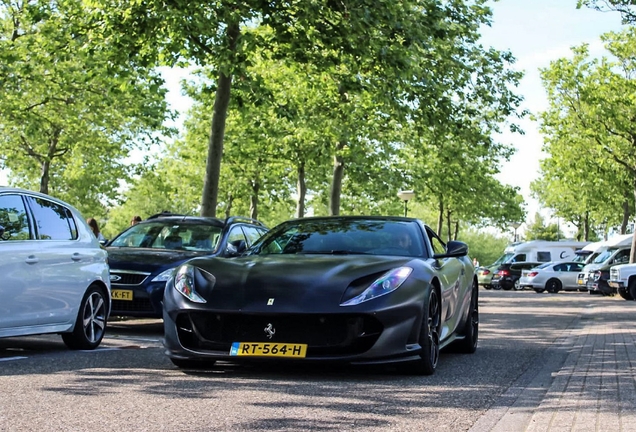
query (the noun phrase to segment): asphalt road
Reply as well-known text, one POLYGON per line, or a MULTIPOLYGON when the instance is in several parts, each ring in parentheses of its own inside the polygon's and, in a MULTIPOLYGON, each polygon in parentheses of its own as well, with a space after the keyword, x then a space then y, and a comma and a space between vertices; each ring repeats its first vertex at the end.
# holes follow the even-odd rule
POLYGON ((602 297, 576 292, 539 295, 531 291, 480 291, 480 337, 478 351, 472 355, 443 353, 436 374, 427 377, 409 376, 396 369, 375 368, 275 367, 242 367, 225 364, 206 371, 186 372, 176 369, 165 356, 161 347, 162 325, 158 320, 113 321, 100 348, 95 351, 67 351, 58 336, 0 339, 0 431, 253 431, 342 430, 389 431, 467 431, 481 418, 514 401, 505 399, 518 386, 523 386, 537 375, 560 367, 559 359, 551 356, 549 348, 584 314, 610 306, 633 310, 634 304, 615 297, 602 297))

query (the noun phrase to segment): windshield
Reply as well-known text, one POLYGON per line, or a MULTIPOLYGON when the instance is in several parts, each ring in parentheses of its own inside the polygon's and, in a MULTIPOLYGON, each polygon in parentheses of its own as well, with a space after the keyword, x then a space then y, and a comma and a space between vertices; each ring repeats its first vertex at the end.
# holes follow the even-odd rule
POLYGON ((207 252, 212 252, 216 250, 221 232, 221 227, 205 224, 183 223, 168 221, 155 221, 146 223, 140 223, 131 227, 122 233, 107 246, 127 248, 140 248, 184 250, 207 252))
POLYGON ((595 264, 601 264, 608 260, 618 249, 619 248, 608 248, 600 253, 592 262, 595 264))
POLYGON ((493 263, 488 267, 496 266, 500 264, 508 262, 509 260, 513 258, 514 254, 512 253, 506 253, 499 258, 493 263))
POLYGON ((273 254, 364 254, 379 255, 420 256, 424 254, 422 232, 418 224, 414 222, 374 219, 352 218, 319 218, 285 222, 267 233, 252 249, 249 253, 262 255, 273 254))

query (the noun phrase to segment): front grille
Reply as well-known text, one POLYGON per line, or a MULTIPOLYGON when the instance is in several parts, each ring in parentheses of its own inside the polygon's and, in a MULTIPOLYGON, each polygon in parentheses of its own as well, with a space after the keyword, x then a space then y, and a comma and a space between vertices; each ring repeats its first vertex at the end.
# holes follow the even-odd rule
POLYGON ((130 312, 155 312, 149 298, 139 298, 132 301, 120 300, 112 300, 112 310, 111 314, 116 315, 119 311, 119 313, 130 312))
POLYGON ((114 270, 111 269, 110 273, 111 285, 141 285, 146 279, 149 275, 149 273, 133 272, 114 270))
POLYGON ((303 315, 263 315, 225 314, 193 312, 180 314, 176 321, 180 342, 186 348, 199 351, 229 351, 233 342, 303 343, 308 345, 307 357, 342 356, 360 354, 371 348, 381 334, 383 327, 376 318, 363 315, 334 314, 330 315, 311 314, 303 315), (275 328, 275 336, 271 339, 267 338, 265 328, 270 324, 275 328))

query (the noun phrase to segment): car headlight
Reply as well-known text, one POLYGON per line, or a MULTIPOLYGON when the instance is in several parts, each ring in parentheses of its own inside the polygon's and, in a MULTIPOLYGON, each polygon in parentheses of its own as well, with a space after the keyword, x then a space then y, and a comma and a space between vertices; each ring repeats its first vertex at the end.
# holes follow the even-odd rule
POLYGON ((195 268, 191 265, 186 264, 179 267, 176 272, 174 282, 174 289, 189 300, 196 303, 206 303, 206 300, 198 295, 195 290, 195 268))
POLYGON ((174 273, 176 269, 175 268, 171 268, 162 272, 151 280, 151 282, 165 282, 171 278, 174 273))
POLYGON ((377 279, 366 289, 360 294, 342 303, 341 306, 345 306, 356 305, 361 303, 387 294, 399 288, 412 272, 412 268, 408 267, 400 267, 387 272, 377 279))

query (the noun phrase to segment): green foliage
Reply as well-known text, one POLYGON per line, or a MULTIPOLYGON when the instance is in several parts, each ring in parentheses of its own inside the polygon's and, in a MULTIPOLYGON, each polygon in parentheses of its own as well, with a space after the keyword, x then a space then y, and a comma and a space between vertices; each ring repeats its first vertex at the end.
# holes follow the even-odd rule
POLYGON ((487 266, 495 262, 503 253, 505 248, 510 243, 507 238, 494 235, 484 231, 472 228, 474 229, 465 230, 459 240, 467 243, 469 247, 469 256, 472 258, 477 258, 481 266, 487 266))
POLYGON ((603 12, 612 11, 616 11, 621 14, 624 24, 632 24, 636 23, 636 0, 577 0, 577 8, 584 6, 603 12))
POLYGON ((633 120, 636 116, 636 102, 633 97, 636 91, 636 83, 633 78, 636 68, 634 47, 636 43, 636 29, 628 28, 619 33, 607 33, 602 39, 611 58, 591 59, 588 47, 584 45, 573 49, 573 58, 557 60, 542 72, 542 78, 547 91, 550 104, 549 109, 539 115, 541 130, 545 136, 544 151, 551 156, 541 162, 542 178, 532 185, 533 193, 541 202, 578 227, 597 227, 602 223, 619 226, 624 218, 628 216, 623 207, 626 202, 629 214, 634 215, 634 186, 636 178, 636 127, 633 120))
POLYGON ((72 0, 31 0, 20 4, 5 2, 0 5, 0 85, 2 96, 0 103, 0 168, 9 168, 11 184, 52 194, 72 203, 88 216, 103 217, 108 205, 117 202, 120 182, 128 180, 136 167, 126 162, 134 150, 145 151, 157 140, 157 134, 169 132, 161 125, 168 114, 162 80, 155 73, 126 64, 111 61, 113 54, 107 41, 78 27, 81 17, 81 2, 72 0))
POLYGON ((560 239, 564 239, 565 237, 559 226, 555 223, 546 224, 544 218, 538 213, 536 213, 533 221, 527 225, 525 232, 525 241, 538 240, 557 241, 560 239))

